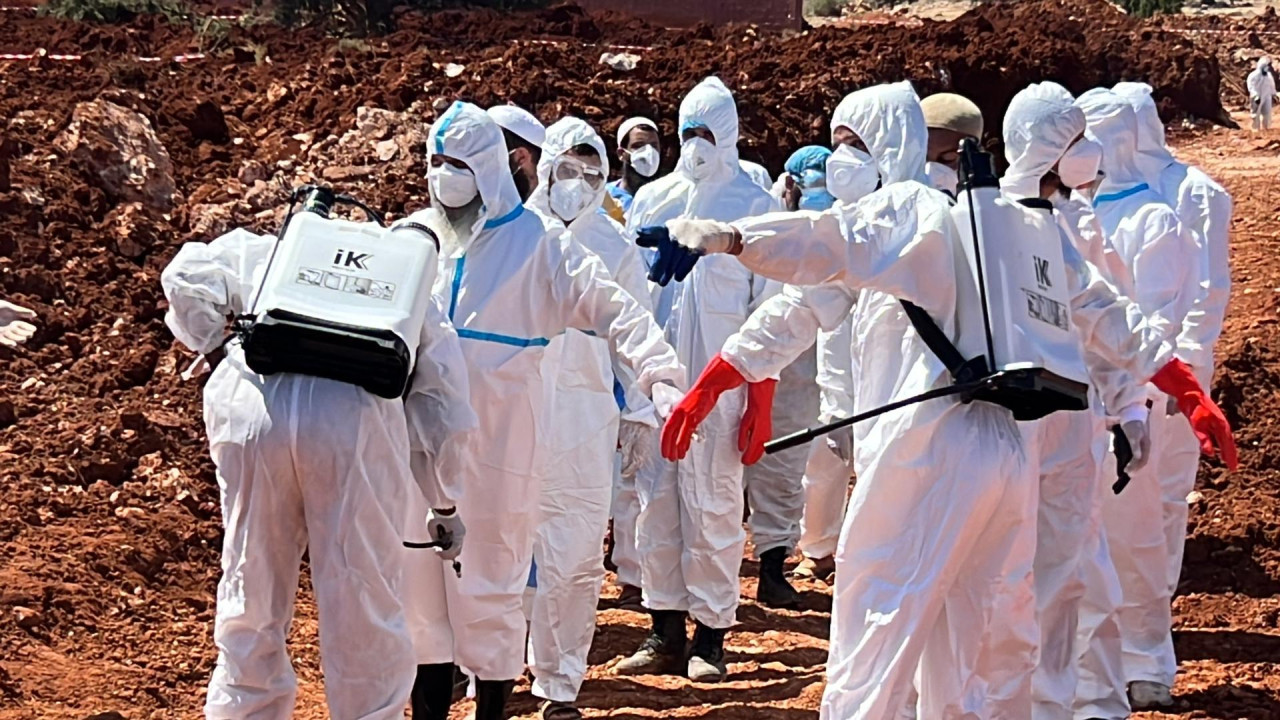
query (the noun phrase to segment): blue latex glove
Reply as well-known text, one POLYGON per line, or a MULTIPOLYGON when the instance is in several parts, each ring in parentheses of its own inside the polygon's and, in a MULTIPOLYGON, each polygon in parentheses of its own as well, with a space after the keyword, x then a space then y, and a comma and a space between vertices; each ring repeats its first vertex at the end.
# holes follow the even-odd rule
POLYGON ((673 280, 680 283, 687 277, 702 254, 681 245, 674 240, 665 226, 650 226, 639 229, 636 242, 638 246, 657 250, 657 254, 649 270, 648 279, 664 287, 673 280))

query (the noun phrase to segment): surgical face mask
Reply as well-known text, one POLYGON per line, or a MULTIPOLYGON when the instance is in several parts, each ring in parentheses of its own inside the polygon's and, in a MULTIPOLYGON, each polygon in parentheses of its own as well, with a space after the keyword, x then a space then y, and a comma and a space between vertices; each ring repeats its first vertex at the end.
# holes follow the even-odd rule
POLYGON ((571 222, 587 210, 592 201, 596 196, 596 191, 589 187, 585 180, 578 178, 557 181, 549 187, 549 204, 552 211, 562 220, 566 223, 571 222))
POLYGON ((658 170, 660 157, 656 147, 650 145, 644 145, 639 148, 628 151, 629 165, 642 177, 652 177, 658 170))
POLYGON ((1081 138, 1066 150, 1058 162, 1056 171, 1063 184, 1072 189, 1081 188, 1095 181, 1098 175, 1102 154, 1102 147, 1097 143, 1085 138, 1081 138))
POLYGON ((800 199, 797 207, 802 210, 808 210, 823 211, 829 209, 835 204, 836 198, 822 186, 818 188, 808 188, 802 189, 800 199))
POLYGON ((827 160, 827 190, 836 198, 843 202, 855 202, 875 190, 880 180, 878 170, 872 157, 867 152, 841 143, 827 160))
POLYGON ((681 147, 680 160, 681 167, 695 180, 702 180, 711 176, 715 170, 716 146, 712 143, 700 137, 694 137, 683 142, 681 147))
POLYGON ((926 162, 925 171, 932 187, 955 197, 958 186, 958 174, 956 170, 947 165, 933 162, 926 162))
POLYGON ((800 188, 800 198, 798 204, 799 209, 822 211, 828 209, 834 205, 835 197, 827 190, 825 172, 813 169, 804 171, 798 181, 800 188))
POLYGON ((469 170, 459 168, 447 163, 437 166, 432 166, 428 172, 429 185, 433 199, 446 207, 457 208, 465 206, 475 198, 478 192, 475 175, 469 170))

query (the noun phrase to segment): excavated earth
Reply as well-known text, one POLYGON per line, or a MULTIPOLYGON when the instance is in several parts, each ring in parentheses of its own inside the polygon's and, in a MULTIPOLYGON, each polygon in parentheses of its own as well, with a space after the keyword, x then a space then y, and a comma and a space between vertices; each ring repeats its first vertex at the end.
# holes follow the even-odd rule
MULTIPOLYGON (((20 11, 0 12, 0 53, 37 55, 0 64, 0 295, 38 310, 41 330, 21 351, 0 350, 0 720, 186 718, 198 716, 214 655, 210 637, 221 539, 217 483, 203 442, 199 380, 181 378, 192 357, 166 332, 159 273, 180 244, 242 225, 271 231, 282 214, 283 187, 322 178, 397 216, 424 204, 422 126, 452 97, 523 104, 549 120, 572 112, 611 133, 627 114, 647 113, 673 135, 679 98, 701 76, 718 72, 739 95, 744 153, 777 171, 789 148, 825 139, 827 117, 844 92, 872 82, 911 78, 924 93, 951 88, 979 101, 993 130, 1012 94, 1033 80, 1056 79, 1076 91, 1129 78, 1151 81, 1175 133, 1178 152, 1203 165, 1235 194, 1233 298, 1214 391, 1238 429, 1243 468, 1232 475, 1206 460, 1192 508, 1185 570, 1175 610, 1182 675, 1172 718, 1280 719, 1280 354, 1280 189, 1280 139, 1212 126, 1232 121, 1219 98, 1234 106, 1231 84, 1249 59, 1233 60, 1235 50, 1275 48, 1271 17, 1232 27, 1230 36, 1206 34, 1192 21, 1139 24, 1104 3, 1035 1, 981 7, 950 23, 824 29, 779 35, 745 27, 667 31, 618 15, 589 15, 569 6, 524 15, 479 11, 397 15, 397 30, 384 38, 340 42, 312 28, 287 32, 263 23, 194 32, 149 16, 108 27, 59 22, 20 11), (633 71, 601 64, 602 52, 635 54, 633 71)), ((589 718, 817 718, 831 597, 825 585, 804 585, 804 610, 778 613, 754 604, 754 565, 746 562, 740 625, 729 636, 730 682, 718 687, 651 678, 613 679, 607 667, 642 638, 644 617, 616 609, 607 590, 582 702, 589 718)), ((290 643, 300 682, 298 718, 325 718, 313 598, 304 585, 290 643)), ((513 703, 524 718, 536 711, 525 685, 513 703)))

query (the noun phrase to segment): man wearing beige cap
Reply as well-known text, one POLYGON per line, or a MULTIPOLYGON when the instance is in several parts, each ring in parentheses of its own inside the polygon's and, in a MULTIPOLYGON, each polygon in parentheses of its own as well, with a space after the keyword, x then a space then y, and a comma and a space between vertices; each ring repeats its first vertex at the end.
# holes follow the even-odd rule
POLYGON ((926 173, 933 187, 954 197, 958 183, 959 143, 966 138, 980 140, 983 133, 983 118, 977 105, 967 98, 953 93, 938 93, 924 98, 921 103, 928 131, 926 173))

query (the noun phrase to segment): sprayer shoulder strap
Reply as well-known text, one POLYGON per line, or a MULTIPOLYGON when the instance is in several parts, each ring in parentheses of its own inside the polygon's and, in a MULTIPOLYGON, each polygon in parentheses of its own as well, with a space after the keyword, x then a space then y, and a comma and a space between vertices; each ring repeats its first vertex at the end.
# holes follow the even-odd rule
POLYGON ((901 305, 916 331, 929 349, 947 368, 954 380, 959 381, 966 361, 961 353, 925 310, 907 300, 898 299, 901 305))

